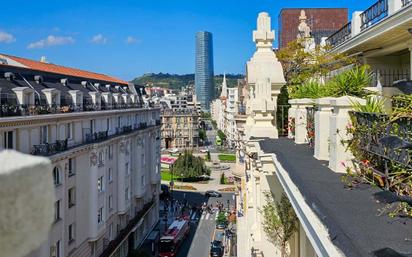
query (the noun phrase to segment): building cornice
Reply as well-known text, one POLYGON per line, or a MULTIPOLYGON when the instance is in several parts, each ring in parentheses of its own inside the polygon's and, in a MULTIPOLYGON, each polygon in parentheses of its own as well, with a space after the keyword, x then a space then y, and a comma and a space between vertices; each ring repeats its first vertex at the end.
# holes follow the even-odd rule
POLYGON ((294 209, 297 216, 304 230, 318 257, 341 257, 345 256, 333 243, 326 228, 313 210, 311 209, 317 206, 309 206, 305 200, 298 187, 294 184, 287 171, 282 167, 275 154, 272 154, 272 158, 276 169, 275 175, 276 175, 294 209))
POLYGON ((121 109, 107 110, 83 112, 61 113, 57 114, 50 114, 30 116, 16 116, 12 117, 0 118, 0 128, 10 128, 24 126, 28 126, 47 123, 57 123, 66 121, 83 120, 89 118, 96 118, 100 117, 131 113, 139 113, 143 112, 161 110, 158 108, 149 109, 141 108, 131 108, 129 109, 121 109))

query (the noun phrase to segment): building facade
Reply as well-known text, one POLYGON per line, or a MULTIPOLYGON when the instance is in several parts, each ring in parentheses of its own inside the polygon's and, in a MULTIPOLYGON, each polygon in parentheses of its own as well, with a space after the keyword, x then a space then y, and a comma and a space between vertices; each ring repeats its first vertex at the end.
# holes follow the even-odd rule
POLYGON ((212 101, 214 93, 214 73, 213 50, 213 40, 212 33, 204 31, 196 32, 196 46, 195 69, 195 84, 197 100, 201 103, 202 109, 208 111, 210 110, 210 102, 212 101))
POLYGON ((165 149, 176 148, 180 149, 197 147, 199 143, 199 115, 196 109, 163 109, 161 113, 162 121, 161 138, 161 147, 165 149))
POLYGON ((288 43, 294 41, 299 33, 298 26, 300 22, 299 17, 302 10, 306 13, 308 26, 312 29, 311 33, 315 40, 316 44, 320 44, 322 37, 328 37, 338 30, 348 22, 348 8, 286 8, 282 9, 278 17, 278 22, 279 26, 278 31, 279 48, 283 48, 286 47, 288 43))
POLYGON ((143 88, 108 76, 7 55, 0 55, 0 96, 1 101, 0 120, 0 145, 6 149, 14 149, 23 153, 46 157, 51 160, 53 168, 53 182, 55 187, 54 222, 51 227, 48 240, 38 249, 29 254, 29 257, 104 256, 126 256, 131 250, 136 249, 158 221, 158 197, 160 189, 160 108, 144 108, 141 95, 143 88))

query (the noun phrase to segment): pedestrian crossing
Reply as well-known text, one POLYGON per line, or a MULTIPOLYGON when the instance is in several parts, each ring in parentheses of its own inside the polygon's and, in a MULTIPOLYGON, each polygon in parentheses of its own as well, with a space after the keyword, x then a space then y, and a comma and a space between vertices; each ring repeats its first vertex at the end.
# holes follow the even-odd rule
POLYGON ((200 220, 217 220, 219 212, 220 211, 216 211, 212 213, 207 212, 203 212, 200 217, 200 220))

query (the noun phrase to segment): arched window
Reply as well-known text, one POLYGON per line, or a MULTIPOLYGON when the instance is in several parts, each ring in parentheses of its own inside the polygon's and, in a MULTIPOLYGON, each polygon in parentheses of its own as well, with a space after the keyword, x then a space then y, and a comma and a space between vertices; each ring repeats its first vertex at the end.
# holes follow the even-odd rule
POLYGON ((53 172, 53 177, 54 185, 56 185, 56 186, 61 184, 60 177, 60 172, 58 168, 59 167, 54 167, 53 172))

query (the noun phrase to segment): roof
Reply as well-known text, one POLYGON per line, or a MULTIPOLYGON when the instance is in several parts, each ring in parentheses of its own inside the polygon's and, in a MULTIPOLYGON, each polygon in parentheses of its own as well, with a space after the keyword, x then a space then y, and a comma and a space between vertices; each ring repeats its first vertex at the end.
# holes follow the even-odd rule
MULTIPOLYGON (((23 58, 4 54, 0 54, 2 56, 9 58, 25 67, 26 68, 46 72, 64 75, 69 76, 85 78, 96 80, 109 82, 114 83, 127 85, 128 82, 119 79, 103 74, 86 71, 74 68, 67 67, 59 65, 32 60, 23 58)), ((22 67, 10 63, 6 66, 13 66, 22 67)), ((5 64, 0 64, 1 66, 5 64)))
MULTIPOLYGON (((390 248, 400 253, 407 254, 412 253, 412 219, 404 218, 391 218, 386 214, 379 215, 379 210, 386 206, 378 201, 384 192, 378 188, 367 185, 362 185, 351 190, 346 189, 341 181, 342 174, 335 173, 328 168, 327 162, 316 160, 313 156, 313 149, 306 145, 296 145, 292 140, 284 138, 278 139, 264 139, 259 142, 261 149, 266 153, 274 153, 282 166, 288 173, 294 184, 298 187, 306 202, 326 227, 332 242, 337 247, 348 257, 375 256, 373 252, 386 248, 390 248)), ((399 255, 384 255, 388 256, 401 256, 399 255)))

